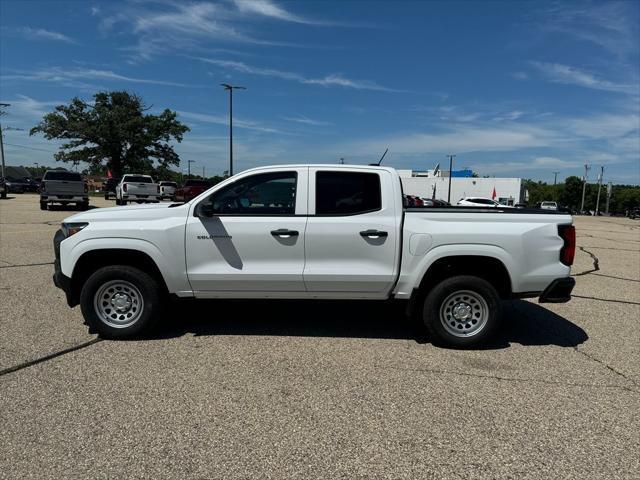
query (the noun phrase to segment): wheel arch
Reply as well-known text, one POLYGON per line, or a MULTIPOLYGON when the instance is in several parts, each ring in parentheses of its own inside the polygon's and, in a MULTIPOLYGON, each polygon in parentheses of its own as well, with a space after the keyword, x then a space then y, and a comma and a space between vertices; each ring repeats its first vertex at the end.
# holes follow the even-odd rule
POLYGON ((140 250, 120 248, 104 248, 86 251, 79 257, 74 266, 71 278, 71 297, 74 304, 78 304, 82 287, 91 274, 100 268, 112 265, 125 265, 137 268, 145 272, 155 278, 165 293, 168 293, 168 288, 164 277, 159 267, 150 255, 140 250))

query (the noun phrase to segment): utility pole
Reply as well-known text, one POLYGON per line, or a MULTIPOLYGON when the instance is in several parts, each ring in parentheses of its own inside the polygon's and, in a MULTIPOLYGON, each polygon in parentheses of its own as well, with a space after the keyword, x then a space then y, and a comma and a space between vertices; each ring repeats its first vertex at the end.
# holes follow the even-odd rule
MULTIPOLYGON (((3 135, 2 131, 1 122, 0 123, 0 158, 1 162, 0 179, 4 180, 5 178, 5 160, 3 144, 3 135)), ((6 103, 0 103, 0 107, 7 107, 11 106, 10 104, 6 103)))
POLYGON ((609 205, 610 199, 612 192, 612 182, 609 182, 607 187, 607 191, 606 206, 605 215, 609 216, 609 205))
POLYGON ((451 155, 447 155, 449 159, 450 163, 449 175, 448 190, 448 203, 452 202, 451 201, 451 195, 452 173, 453 159, 457 155, 453 155, 449 154, 451 155))
POLYGON ((557 182, 557 175, 561 172, 555 171, 557 172, 553 172, 554 176, 554 186, 553 193, 554 201, 557 201, 557 186, 556 188, 557 182))
POLYGON ((589 168, 591 167, 587 164, 584 165, 585 169, 585 172, 583 180, 583 186, 582 199, 581 204, 580 213, 584 213, 584 208, 585 198, 586 188, 589 168))
POLYGON ((191 177, 190 170, 191 163, 195 163, 195 161, 193 160, 188 160, 188 178, 190 178, 191 177))
POLYGON ((599 207, 601 190, 603 178, 604 166, 601 166, 601 172, 599 176, 598 183, 598 190, 596 207, 595 211, 595 215, 597 216, 599 212, 599 207))
POLYGON ((203 166, 202 169, 202 177, 204 181, 205 175, 205 166, 203 166))
POLYGON ((238 86, 233 86, 229 84, 223 83, 219 85, 222 85, 224 89, 229 91, 229 176, 233 176, 233 125, 232 121, 233 117, 233 90, 246 90, 246 87, 238 86))
POLYGON ((344 164, 344 159, 342 156, 340 159, 340 164, 344 164))

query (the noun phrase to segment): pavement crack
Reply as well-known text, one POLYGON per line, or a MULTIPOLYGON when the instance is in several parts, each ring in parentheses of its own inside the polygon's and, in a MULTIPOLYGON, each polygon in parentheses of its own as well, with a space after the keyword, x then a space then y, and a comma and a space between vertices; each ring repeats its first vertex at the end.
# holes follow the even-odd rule
POLYGON ((592 269, 577 273, 572 275, 573 276, 580 276, 589 274, 597 271, 600 269, 599 264, 599 260, 597 256, 583 247, 582 246, 578 246, 579 249, 585 253, 587 253, 592 259, 593 263, 593 267, 592 269))
POLYGON ((36 359, 32 360, 1 370, 0 371, 0 376, 15 372, 31 366, 45 362, 69 353, 88 347, 103 340, 102 338, 95 338, 87 342, 82 343, 36 359))
POLYGON ((603 366, 618 376, 622 377, 622 378, 631 383, 635 386, 639 386, 634 379, 629 377, 623 373, 611 366, 605 362, 590 354, 586 352, 581 350, 577 346, 572 348, 579 353, 591 360, 603 366))
POLYGON ((52 261, 48 262, 37 263, 27 264, 7 265, 0 265, 0 269, 7 268, 28 267, 33 266, 52 265, 55 263, 52 261))
POLYGON ((593 275, 598 276, 627 281, 636 282, 640 282, 640 279, 635 279, 624 277, 609 275, 598 273, 593 273, 593 275))
POLYGON ((640 302, 636 302, 623 300, 613 299, 607 299, 590 296, 585 296, 572 294, 571 297, 573 298, 577 298, 593 300, 607 302, 618 303, 636 305, 640 305, 640 302))
MULTIPOLYGON (((456 371, 427 368, 403 368, 392 366, 385 366, 377 365, 376 368, 384 368, 403 371, 430 373, 440 375, 451 375, 493 380, 516 383, 536 383, 559 386, 600 389, 615 389, 638 393, 637 391, 627 386, 621 385, 613 385, 609 384, 601 385, 581 383, 557 381, 529 378, 505 377, 497 375, 490 375, 456 371)), ((629 379, 620 373, 627 381, 629 379)), ((618 372, 610 368, 614 372, 620 374, 618 372)), ((631 381, 635 386, 635 382, 631 381)))

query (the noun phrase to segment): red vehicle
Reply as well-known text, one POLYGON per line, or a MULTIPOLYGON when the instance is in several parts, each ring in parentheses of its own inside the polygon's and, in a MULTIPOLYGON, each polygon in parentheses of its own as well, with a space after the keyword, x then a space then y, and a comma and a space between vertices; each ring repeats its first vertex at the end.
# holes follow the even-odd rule
POLYGON ((206 190, 211 187, 211 183, 205 180, 200 180, 190 179, 185 181, 184 185, 179 188, 175 190, 175 200, 179 202, 185 202, 189 201, 197 196, 206 190))

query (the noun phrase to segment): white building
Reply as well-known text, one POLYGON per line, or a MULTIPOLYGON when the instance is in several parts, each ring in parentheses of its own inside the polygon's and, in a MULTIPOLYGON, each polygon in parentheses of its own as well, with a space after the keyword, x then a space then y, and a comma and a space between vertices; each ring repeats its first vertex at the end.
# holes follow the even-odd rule
MULTIPOLYGON (((460 199, 470 196, 493 198, 493 193, 495 188, 495 200, 505 205, 512 205, 526 202, 526 192, 521 178, 486 178, 464 177, 452 177, 451 182, 451 204, 456 204, 460 199)), ((448 199, 449 176, 430 177, 424 176, 414 176, 411 170, 398 170, 402 182, 404 194, 413 195, 426 198, 434 198, 444 200, 448 199)))

